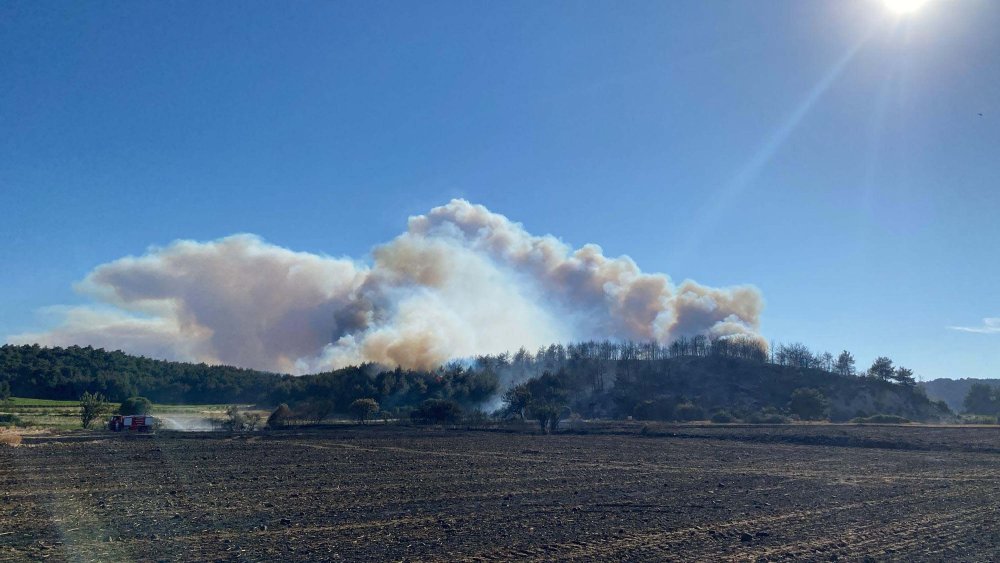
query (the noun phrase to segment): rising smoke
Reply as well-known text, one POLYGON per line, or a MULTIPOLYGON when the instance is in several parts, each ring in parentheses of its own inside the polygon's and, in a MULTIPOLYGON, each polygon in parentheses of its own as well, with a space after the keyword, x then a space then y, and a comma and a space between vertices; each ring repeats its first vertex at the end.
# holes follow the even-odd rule
POLYGON ((178 241, 138 257, 126 257, 97 267, 77 288, 96 304, 65 309, 61 324, 50 332, 10 336, 10 342, 36 342, 47 345, 92 345, 152 356, 297 373, 316 371, 365 362, 427 369, 454 358, 585 339, 633 339, 667 343, 678 336, 756 334, 763 303, 758 291, 750 286, 716 289, 686 281, 675 287, 666 275, 643 273, 629 257, 608 258, 592 243, 575 250, 552 236, 534 236, 504 216, 463 200, 454 200, 423 215, 410 218, 406 232, 373 250, 373 264, 287 250, 250 235, 236 235, 209 242, 178 241))

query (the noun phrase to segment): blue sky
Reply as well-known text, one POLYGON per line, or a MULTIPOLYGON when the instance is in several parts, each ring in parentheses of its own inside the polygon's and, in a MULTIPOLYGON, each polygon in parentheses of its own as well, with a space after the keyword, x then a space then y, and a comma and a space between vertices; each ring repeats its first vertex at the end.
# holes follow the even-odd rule
POLYGON ((53 321, 45 307, 84 302, 72 285, 103 263, 181 238, 207 240, 245 231, 290 249, 358 258, 403 230, 406 218, 460 196, 573 245, 596 242, 610 255, 629 254, 643 269, 714 286, 754 283, 767 299, 761 331, 771 340, 803 342, 818 350, 852 350, 863 364, 884 353, 925 377, 1000 377, 1000 332, 982 319, 999 317, 1000 188, 1000 3, 984 0, 933 0, 906 17, 888 11, 881 0, 693 1, 663 2, 212 2, 151 3, 7 2, 0 5, 0 180, 4 214, 0 224, 0 335, 46 329, 53 321))

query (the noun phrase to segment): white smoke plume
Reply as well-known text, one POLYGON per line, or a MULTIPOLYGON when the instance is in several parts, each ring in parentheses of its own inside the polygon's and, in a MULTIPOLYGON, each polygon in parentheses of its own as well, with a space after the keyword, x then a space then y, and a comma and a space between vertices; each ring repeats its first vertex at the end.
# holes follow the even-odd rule
POLYGON ((95 305, 68 308, 60 325, 46 333, 13 335, 8 341, 57 345, 86 344, 152 356, 296 373, 318 371, 366 361, 426 369, 455 358, 585 339, 654 340, 664 344, 679 336, 756 334, 763 302, 755 287, 709 288, 687 280, 676 287, 665 274, 643 273, 629 257, 608 258, 596 244, 574 249, 552 236, 534 236, 504 216, 463 200, 454 200, 423 215, 410 217, 407 232, 373 250, 373 264, 287 250, 250 235, 236 235, 210 242, 178 241, 164 248, 153 247, 144 256, 123 258, 97 267, 77 288, 94 299, 95 305))

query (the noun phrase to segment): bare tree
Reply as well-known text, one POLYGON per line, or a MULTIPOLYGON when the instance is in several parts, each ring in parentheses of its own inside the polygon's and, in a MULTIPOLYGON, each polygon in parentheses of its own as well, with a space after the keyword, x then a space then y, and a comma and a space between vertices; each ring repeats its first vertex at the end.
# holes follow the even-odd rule
POLYGON ((815 358, 809 349, 804 344, 798 343, 794 343, 789 345, 780 345, 776 355, 776 364, 794 367, 806 368, 815 366, 815 358))
POLYGON ((819 363, 820 368, 825 371, 832 372, 834 364, 834 358, 830 352, 825 352, 817 358, 819 363))

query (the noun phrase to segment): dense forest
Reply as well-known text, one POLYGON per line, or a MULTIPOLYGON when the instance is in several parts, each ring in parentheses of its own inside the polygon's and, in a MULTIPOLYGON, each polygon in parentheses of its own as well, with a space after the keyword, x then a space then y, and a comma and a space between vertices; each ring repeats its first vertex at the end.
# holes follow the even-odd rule
POLYGON ((5 345, 0 348, 0 382, 8 382, 12 396, 73 400, 77 399, 85 392, 100 393, 112 401, 119 402, 133 396, 142 396, 158 403, 181 404, 209 404, 252 403, 266 405, 321 400, 330 401, 335 412, 344 412, 353 400, 360 397, 378 398, 383 406, 410 405, 430 397, 447 398, 468 406, 481 403, 497 393, 498 379, 482 371, 468 370, 457 363, 429 373, 398 369, 382 369, 370 364, 305 376, 284 375, 226 366, 215 366, 157 360, 87 347, 48 348, 35 345, 5 345))
POLYGON ((0 348, 0 381, 9 381, 12 395, 25 397, 76 400, 86 391, 99 392, 115 402, 141 394, 161 403, 211 403, 252 402, 265 395, 283 378, 279 375, 228 366, 214 366, 157 360, 89 347, 48 348, 35 345, 5 345, 0 348))
POLYGON ((231 367, 163 361, 86 347, 50 348, 33 345, 0 347, 0 385, 6 382, 14 396, 77 400, 84 392, 101 393, 114 402, 139 395, 160 403, 252 403, 267 407, 285 403, 314 412, 318 420, 330 412, 345 413, 356 399, 373 398, 386 412, 405 413, 429 398, 453 401, 466 410, 481 410, 498 416, 561 419, 569 416, 677 420, 732 416, 744 419, 793 416, 840 421, 875 414, 891 414, 914 420, 934 420, 951 414, 945 403, 931 401, 906 368, 894 366, 889 358, 878 358, 869 369, 857 372, 853 357, 846 351, 838 355, 812 352, 802 344, 766 346, 757 340, 740 337, 715 340, 699 337, 679 339, 669 346, 647 343, 603 341, 551 346, 537 350, 481 356, 428 371, 391 369, 369 364, 309 375, 293 376, 231 367))

